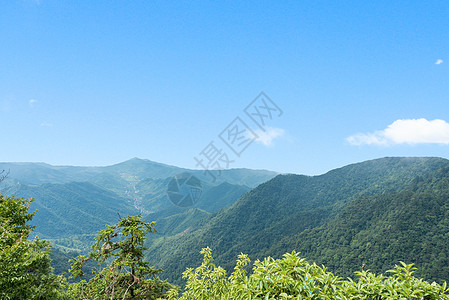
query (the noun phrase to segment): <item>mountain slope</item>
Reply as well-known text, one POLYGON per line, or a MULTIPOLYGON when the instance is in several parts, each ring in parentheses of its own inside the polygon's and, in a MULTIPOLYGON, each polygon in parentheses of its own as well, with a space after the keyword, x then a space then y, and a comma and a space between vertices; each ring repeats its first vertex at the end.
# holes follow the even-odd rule
POLYGON ((280 175, 252 190, 237 201, 234 205, 199 223, 188 233, 182 236, 174 236, 167 238, 164 245, 149 251, 148 256, 150 260, 165 270, 165 274, 170 280, 177 281, 182 271, 197 264, 201 260, 199 252, 202 248, 208 246, 213 249, 218 264, 230 268, 232 263, 240 252, 248 253, 253 258, 261 258, 268 255, 275 256, 294 247, 293 242, 289 238, 307 229, 311 229, 322 225, 333 218, 349 203, 363 196, 372 196, 388 192, 399 192, 407 188, 417 176, 425 176, 447 165, 449 161, 439 158, 385 158, 351 165, 331 171, 323 175, 311 177, 296 175, 280 175), (273 252, 271 248, 282 241, 285 243, 278 252, 273 252))
POLYGON ((250 188, 246 186, 242 185, 231 184, 227 182, 222 183, 205 190, 202 195, 195 207, 202 209, 209 212, 215 212, 219 210, 230 206, 239 198, 244 194, 250 190, 250 188))
POLYGON ((321 227, 303 232, 287 241, 282 242, 290 244, 294 240, 295 248, 308 258, 326 265, 332 271, 338 271, 340 275, 350 276, 365 263, 367 269, 377 272, 383 272, 399 261, 404 261, 408 263, 415 263, 418 267, 418 276, 434 280, 443 281, 449 279, 449 166, 425 177, 419 177, 404 191, 387 193, 371 197, 362 197, 352 202, 341 211, 338 216, 321 227))
MULTIPOLYGON (((174 235, 183 234, 188 231, 190 231, 192 227, 201 220, 210 216, 212 213, 196 208, 191 208, 187 209, 180 209, 179 213, 173 213, 164 217, 156 219, 156 227, 158 232, 157 235, 162 236, 167 236, 174 235)), ((150 220, 155 220, 148 218, 150 222, 150 220)))

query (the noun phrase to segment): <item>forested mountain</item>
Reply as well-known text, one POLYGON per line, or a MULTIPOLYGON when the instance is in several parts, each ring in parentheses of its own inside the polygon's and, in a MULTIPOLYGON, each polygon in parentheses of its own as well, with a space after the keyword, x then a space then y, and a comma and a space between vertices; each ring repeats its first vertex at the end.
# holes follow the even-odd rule
POLYGON ((305 231, 281 242, 275 251, 279 250, 288 244, 300 251, 311 260, 324 264, 332 270, 338 270, 339 274, 349 276, 363 264, 369 269, 377 273, 386 271, 394 262, 403 261, 414 263, 418 268, 418 276, 442 282, 449 280, 449 166, 425 176, 417 176, 407 189, 399 192, 391 192, 371 197, 361 197, 350 203, 333 219, 320 227, 305 231))
MULTIPOLYGON (((362 201, 367 201, 400 195, 405 202, 417 192, 410 187, 422 178, 428 178, 449 164, 448 160, 437 158, 384 158, 351 165, 331 171, 321 176, 280 175, 252 190, 246 194, 230 207, 222 210, 193 225, 188 232, 167 237, 154 239, 147 257, 154 263, 165 270, 164 275, 174 282, 179 282, 179 275, 188 267, 194 267, 201 259, 199 252, 202 248, 208 246, 213 249, 217 264, 231 269, 233 260, 242 252, 249 254, 251 258, 262 258, 269 255, 275 257, 294 249, 301 249, 306 257, 309 253, 315 259, 329 248, 322 240, 326 240, 326 234, 315 230, 339 230, 340 234, 348 234, 347 221, 341 221, 339 227, 335 224, 345 213, 349 220, 355 211, 348 211, 352 207, 362 201), (307 252, 312 248, 316 248, 314 252, 307 252)), ((382 267, 391 268, 400 259, 416 261, 414 257, 392 255, 382 259, 382 267)), ((338 256, 334 256, 336 261, 331 264, 332 252, 328 252, 326 264, 333 267, 340 272, 338 256)), ((432 206, 421 205, 419 212, 424 215, 434 216, 432 206)), ((345 271, 350 273, 360 269, 360 259, 349 266, 345 271)), ((338 240, 330 250, 342 254, 352 249, 340 250, 338 240)), ((384 209, 394 209, 387 214, 393 219, 399 208, 392 206, 384 209)), ((415 246, 420 237, 412 234, 410 243, 415 246)), ((380 261, 381 253, 374 251, 371 255, 380 261)), ((432 182, 425 184, 427 191, 434 189, 432 182)), ((399 219, 403 222, 410 222, 414 219, 399 219)), ((359 247, 361 242, 349 244, 359 247)), ((427 273, 430 277, 438 279, 433 274, 427 273)), ((420 194, 416 194, 417 199, 421 199, 420 194)), ((331 234, 337 236, 335 232, 331 234)))
POLYGON ((171 228, 182 231, 188 228, 193 221, 232 204, 242 195, 255 186, 274 177, 275 172, 261 170, 235 169, 219 171, 212 171, 217 177, 214 183, 203 170, 189 170, 146 160, 135 158, 118 164, 104 167, 53 166, 43 163, 0 163, 0 169, 9 171, 8 176, 1 186, 3 194, 35 199, 30 209, 39 211, 32 223, 37 226, 36 233, 43 238, 48 239, 53 245, 67 251, 87 250, 93 242, 93 237, 107 224, 115 224, 120 216, 135 215, 140 213, 147 219, 157 220, 168 219, 161 222, 171 228), (199 209, 200 213, 189 215, 186 209, 179 208, 172 204, 167 197, 167 186, 172 177, 183 172, 189 172, 202 180, 202 196, 193 208, 199 209), (167 218, 174 214, 175 218, 167 218), (173 220, 177 220, 177 224, 173 224, 173 220))

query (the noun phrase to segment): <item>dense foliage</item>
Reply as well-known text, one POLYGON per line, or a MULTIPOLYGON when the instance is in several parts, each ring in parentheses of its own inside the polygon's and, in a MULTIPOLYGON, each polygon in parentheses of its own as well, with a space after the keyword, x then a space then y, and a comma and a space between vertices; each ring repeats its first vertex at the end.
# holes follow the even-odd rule
POLYGON ((27 213, 32 199, 21 199, 0 195, 0 299, 51 299, 59 297, 65 283, 65 279, 61 276, 53 275, 49 255, 50 248, 48 242, 42 240, 37 236, 30 240, 29 238, 34 226, 27 224, 33 217, 35 213, 27 213))
POLYGON ((169 299, 189 300, 230 299, 347 299, 408 299, 412 300, 431 299, 449 299, 449 289, 446 288, 446 284, 440 285, 426 282, 413 276, 415 268, 411 265, 401 264, 388 271, 392 276, 376 275, 368 271, 363 270, 356 272, 358 278, 355 282, 349 278, 345 280, 327 271, 325 267, 320 267, 314 263, 310 264, 294 252, 285 254, 282 259, 275 259, 268 257, 261 261, 255 261, 252 272, 248 277, 245 267, 251 262, 246 255, 240 254, 232 274, 228 276, 223 268, 214 266, 210 248, 205 248, 200 252, 205 255, 202 265, 195 269, 189 269, 182 274, 188 281, 181 297, 176 289, 170 291, 169 299))

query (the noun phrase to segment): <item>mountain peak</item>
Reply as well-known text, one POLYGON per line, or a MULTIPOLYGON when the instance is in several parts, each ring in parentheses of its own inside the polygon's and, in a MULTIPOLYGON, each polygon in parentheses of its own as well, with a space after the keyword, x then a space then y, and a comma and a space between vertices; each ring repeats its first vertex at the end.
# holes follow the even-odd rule
POLYGON ((178 167, 166 164, 153 161, 148 159, 144 159, 136 157, 130 159, 120 163, 118 163, 112 166, 120 165, 133 164, 142 164, 155 165, 169 167, 174 168, 178 168, 178 167))

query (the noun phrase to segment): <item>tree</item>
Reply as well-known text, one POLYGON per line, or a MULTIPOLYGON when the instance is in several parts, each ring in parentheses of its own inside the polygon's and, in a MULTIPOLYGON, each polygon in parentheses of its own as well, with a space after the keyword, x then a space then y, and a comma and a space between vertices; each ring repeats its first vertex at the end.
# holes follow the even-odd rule
POLYGON ((57 276, 52 273, 51 260, 49 256, 50 246, 48 242, 39 239, 37 235, 31 240, 28 239, 34 227, 28 224, 36 213, 28 213, 30 204, 34 200, 21 198, 7 197, 0 194, 0 299, 56 299, 61 295, 66 279, 62 276, 57 276))
POLYGON ((106 229, 102 230, 97 238, 88 256, 82 255, 71 260, 72 264, 70 271, 72 277, 81 277, 85 274, 82 269, 86 262, 92 259, 100 263, 111 262, 107 266, 98 271, 94 270, 96 274, 91 280, 72 284, 69 289, 72 297, 79 299, 155 299, 160 297, 164 297, 166 291, 174 286, 164 281, 160 280, 156 275, 162 271, 149 265, 149 263, 144 261, 144 246, 145 236, 147 232, 156 232, 154 226, 154 222, 150 223, 143 221, 141 215, 120 219, 116 225, 112 226, 106 225, 106 229))

